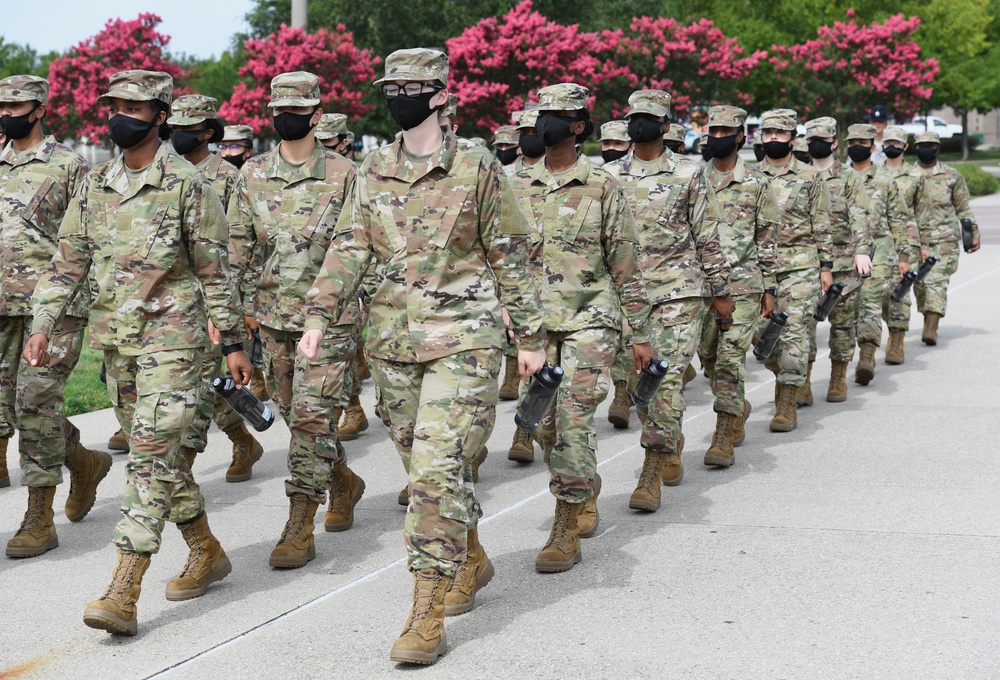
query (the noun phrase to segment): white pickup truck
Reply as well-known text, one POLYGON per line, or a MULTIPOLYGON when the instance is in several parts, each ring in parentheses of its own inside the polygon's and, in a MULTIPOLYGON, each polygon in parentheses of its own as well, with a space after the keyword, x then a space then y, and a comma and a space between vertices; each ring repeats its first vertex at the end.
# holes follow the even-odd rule
POLYGON ((914 135, 928 130, 937 133, 941 139, 948 139, 962 135, 963 130, 961 125, 947 123, 941 118, 934 116, 929 116, 926 122, 924 117, 916 117, 909 123, 898 126, 909 132, 907 133, 914 135))

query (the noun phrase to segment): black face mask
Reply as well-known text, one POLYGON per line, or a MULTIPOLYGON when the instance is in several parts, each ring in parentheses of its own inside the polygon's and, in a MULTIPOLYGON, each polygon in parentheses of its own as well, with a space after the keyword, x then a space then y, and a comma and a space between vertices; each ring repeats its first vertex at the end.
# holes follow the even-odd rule
POLYGON ((662 138, 663 132, 663 123, 647 118, 636 116, 629 120, 628 125, 628 134, 634 143, 648 143, 662 138))
POLYGON ((5 136, 11 139, 22 139, 29 135, 34 126, 36 121, 29 121, 29 118, 35 109, 34 108, 27 113, 20 116, 12 116, 0 117, 0 128, 5 136))
POLYGON ((519 147, 524 157, 529 158, 538 158, 544 155, 544 145, 538 135, 522 135, 519 140, 519 147))
POLYGON ((918 159, 922 162, 929 163, 935 161, 938 155, 938 149, 931 147, 918 147, 917 152, 918 159))
POLYGON ((304 114, 296 114, 288 112, 283 112, 273 117, 273 125, 275 130, 281 139, 287 141, 296 141, 305 138, 312 128, 311 121, 314 113, 304 114))
POLYGON ((862 162, 869 159, 872 153, 872 148, 858 145, 852 145, 847 148, 848 155, 853 162, 862 162))
POLYGON ((417 127, 441 107, 430 108, 430 100, 438 94, 439 90, 423 93, 415 97, 409 97, 401 94, 393 99, 388 100, 387 105, 393 119, 400 128, 405 131, 417 127))
POLYGON ((509 165, 516 161, 518 148, 515 147, 507 149, 499 149, 494 153, 502 165, 509 165))
POLYGON ((609 163, 617 160, 623 157, 628 154, 628 150, 607 149, 609 150, 603 150, 601 155, 605 163, 609 163))
POLYGON ((890 159, 894 159, 900 157, 905 151, 901 148, 893 146, 886 146, 883 150, 886 157, 890 159))
POLYGON ((706 141, 707 146, 714 158, 725 158, 737 151, 739 133, 735 133, 724 137, 715 137, 709 136, 706 141))
POLYGON ((123 149, 131 148, 141 143, 156 126, 153 121, 149 122, 118 113, 109 120, 110 136, 115 145, 123 149))
POLYGON ((766 153, 763 146, 754 146, 754 153, 755 157, 758 162, 763 161, 766 155, 766 153))
POLYGON ((766 156, 773 159, 782 159, 788 156, 791 152, 792 146, 792 142, 784 142, 774 140, 763 143, 763 146, 766 156))
POLYGON ((246 160, 243 154, 235 156, 223 156, 223 159, 231 164, 237 168, 241 168, 244 164, 246 160))
POLYGON ((712 149, 706 144, 700 148, 700 153, 704 161, 707 162, 713 159, 714 157, 712 149))
POLYGON ((820 159, 824 159, 830 156, 833 152, 833 142, 829 142, 819 139, 812 139, 808 144, 809 153, 812 158, 820 159))
POLYGON ((577 118, 568 116, 561 116, 548 113, 539 116, 536 123, 536 129, 545 147, 553 147, 566 140, 576 135, 570 130, 570 126, 577 122, 577 118))
POLYGON ((681 153, 681 143, 677 142, 665 142, 665 146, 673 153, 678 154, 676 153, 681 153))
POLYGON ((204 143, 197 137, 206 130, 178 130, 171 133, 171 141, 176 152, 181 155, 184 156, 192 152, 204 143))
POLYGON ((807 154, 803 154, 793 154, 797 160, 803 163, 807 164, 811 164, 811 157, 807 154))

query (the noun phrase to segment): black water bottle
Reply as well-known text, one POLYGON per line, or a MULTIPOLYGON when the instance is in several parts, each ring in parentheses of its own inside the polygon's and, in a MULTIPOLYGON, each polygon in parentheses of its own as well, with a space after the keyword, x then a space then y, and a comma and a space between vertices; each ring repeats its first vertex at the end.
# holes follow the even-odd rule
POLYGON ((520 406, 515 415, 515 422, 518 427, 528 432, 534 432, 539 426, 547 413, 551 408, 556 398, 559 386, 564 375, 563 369, 559 366, 550 366, 546 365, 533 376, 530 386, 522 401, 520 406))
MULTIPOLYGON (((872 268, 874 265, 874 259, 876 251, 876 247, 873 247, 868 255, 872 268)), ((861 278, 869 278, 872 274, 872 269, 870 268, 868 273, 861 275, 861 278)))
POLYGON ((963 248, 965 252, 969 252, 973 246, 973 223, 971 219, 965 218, 960 220, 962 231, 963 248))
POLYGON ((894 302, 901 302, 905 298, 913 284, 917 281, 918 273, 912 270, 910 270, 904 275, 902 279, 894 288, 890 296, 894 302))
POLYGON ((668 362, 664 360, 652 360, 642 372, 638 381, 632 393, 631 397, 634 404, 641 407, 649 404, 653 399, 667 373, 669 366, 668 362))
POLYGON ((758 360, 763 361, 768 359, 776 346, 782 332, 787 322, 788 316, 788 312, 778 312, 773 314, 769 317, 770 321, 761 335, 759 340, 754 349, 754 355, 758 360))
POLYGON ((934 256, 930 256, 922 262, 916 274, 916 284, 922 284, 925 279, 933 267, 939 262, 939 258, 934 256))
POLYGON ((838 282, 831 285, 820 301, 813 316, 816 321, 825 321, 828 316, 839 300, 845 286, 843 282, 838 282))
POLYGON ((249 361, 254 368, 261 369, 264 367, 264 362, 262 342, 258 329, 252 332, 251 351, 249 357, 249 361))
POLYGON ((229 404, 232 408, 252 426, 257 432, 262 432, 268 429, 275 421, 274 413, 257 398, 246 388, 238 388, 230 375, 217 378, 213 382, 213 387, 229 404))

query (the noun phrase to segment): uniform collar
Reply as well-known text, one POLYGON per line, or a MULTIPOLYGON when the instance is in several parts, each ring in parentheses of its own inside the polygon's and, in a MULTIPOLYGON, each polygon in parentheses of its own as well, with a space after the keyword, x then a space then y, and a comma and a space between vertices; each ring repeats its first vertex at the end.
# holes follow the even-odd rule
POLYGON ((380 174, 397 179, 410 184, 429 174, 434 168, 440 168, 446 173, 450 172, 458 147, 458 138, 451 130, 445 130, 443 143, 422 163, 416 166, 403 148, 403 138, 400 134, 387 150, 388 161, 380 169, 380 174))
POLYGON ((315 147, 309 158, 299 166, 293 165, 288 162, 280 155, 280 144, 271 151, 266 166, 265 175, 266 179, 281 179, 287 185, 311 179, 326 180, 326 149, 319 141, 315 139, 315 147))
POLYGON ((151 163, 143 171, 134 188, 129 184, 124 159, 124 153, 117 156, 104 177, 103 186, 111 189, 122 195, 123 199, 128 199, 136 195, 143 186, 148 185, 158 189, 162 184, 169 152, 167 145, 161 142, 151 163))
POLYGON ((652 161, 643 161, 635 157, 634 150, 630 150, 628 154, 623 158, 621 174, 639 178, 649 175, 660 174, 669 174, 674 172, 677 166, 677 162, 674 158, 674 154, 668 149, 664 148, 663 153, 656 159, 652 161))
POLYGON ((15 166, 22 165, 35 160, 45 163, 50 160, 52 151, 57 143, 56 139, 51 135, 46 135, 37 145, 23 152, 18 152, 14 149, 12 140, 9 141, 0 154, 0 162, 15 166))
POLYGON ((760 163, 758 167, 765 173, 771 176, 781 176, 789 173, 794 174, 800 174, 800 167, 802 163, 792 155, 790 162, 782 166, 776 166, 769 163, 766 159, 760 163))
POLYGON ((201 171, 208 180, 213 181, 218 178, 220 166, 223 161, 221 153, 217 152, 211 152, 208 157, 201 171))
POLYGON ((707 166, 707 176, 715 191, 720 191, 733 184, 741 184, 745 181, 748 171, 748 167, 745 161, 737 155, 736 165, 730 173, 723 173, 715 168, 714 162, 710 161, 707 166))
POLYGON ((547 169, 544 159, 527 169, 533 184, 538 183, 543 184, 554 191, 575 182, 582 185, 587 185, 592 168, 589 161, 584 156, 579 156, 574 164, 564 173, 557 177, 547 169))

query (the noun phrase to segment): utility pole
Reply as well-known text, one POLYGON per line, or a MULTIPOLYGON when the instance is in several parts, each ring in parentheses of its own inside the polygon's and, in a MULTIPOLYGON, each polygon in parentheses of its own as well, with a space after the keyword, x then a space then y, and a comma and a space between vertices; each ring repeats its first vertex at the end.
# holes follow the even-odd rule
POLYGON ((292 0, 291 13, 291 27, 306 29, 307 27, 308 0, 292 0))

